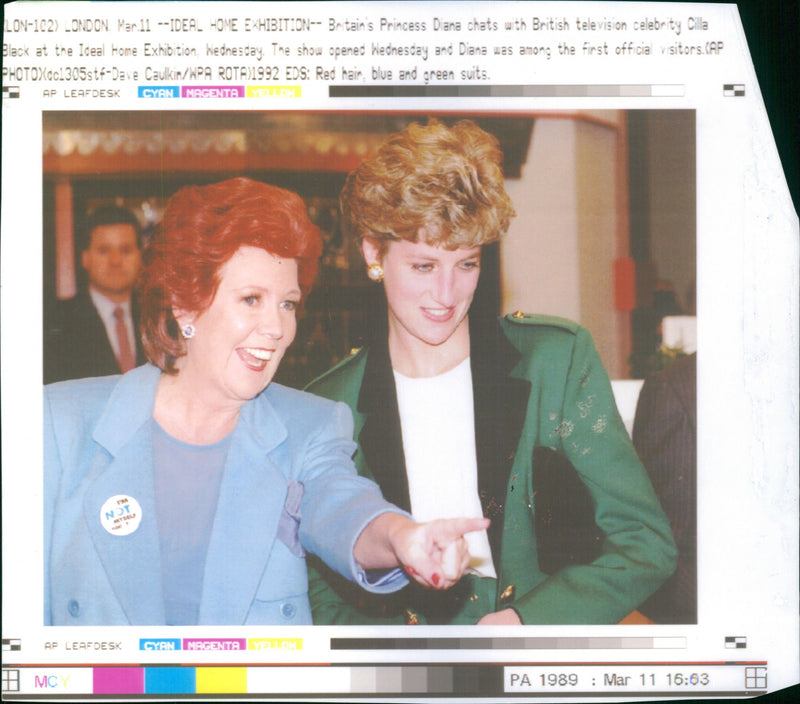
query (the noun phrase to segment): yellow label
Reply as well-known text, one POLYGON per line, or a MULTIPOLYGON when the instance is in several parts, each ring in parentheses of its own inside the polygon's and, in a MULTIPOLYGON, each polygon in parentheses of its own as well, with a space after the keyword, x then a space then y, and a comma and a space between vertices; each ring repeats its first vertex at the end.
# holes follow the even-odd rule
POLYGON ((303 650, 303 642, 301 638, 250 638, 248 641, 248 650, 303 650))
POLYGON ((288 85, 282 86, 268 85, 262 86, 246 86, 246 97, 251 98, 301 98, 301 86, 297 85, 288 85))

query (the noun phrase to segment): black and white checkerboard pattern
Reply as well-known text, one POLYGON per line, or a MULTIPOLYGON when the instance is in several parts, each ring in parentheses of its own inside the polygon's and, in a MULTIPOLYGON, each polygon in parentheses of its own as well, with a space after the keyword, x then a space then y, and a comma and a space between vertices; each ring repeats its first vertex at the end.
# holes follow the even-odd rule
POLYGON ((743 648, 747 648, 747 638, 743 636, 729 636, 725 638, 725 647, 733 649, 743 648))
POLYGON ((745 96, 745 84, 723 84, 723 97, 741 97, 745 96))

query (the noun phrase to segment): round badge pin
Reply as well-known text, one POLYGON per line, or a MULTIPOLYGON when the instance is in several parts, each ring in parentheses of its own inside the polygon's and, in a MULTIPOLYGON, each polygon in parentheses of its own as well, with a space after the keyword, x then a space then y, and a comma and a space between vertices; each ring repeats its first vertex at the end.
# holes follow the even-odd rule
POLYGON ((141 507, 136 499, 127 495, 120 494, 111 497, 105 501, 100 510, 100 518, 103 528, 112 535, 119 536, 129 535, 137 530, 141 521, 142 513, 141 507))

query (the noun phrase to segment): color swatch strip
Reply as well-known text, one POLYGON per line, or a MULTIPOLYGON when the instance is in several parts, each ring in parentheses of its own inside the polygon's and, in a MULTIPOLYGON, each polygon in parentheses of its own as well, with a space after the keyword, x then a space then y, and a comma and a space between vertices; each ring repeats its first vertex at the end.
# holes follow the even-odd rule
POLYGON ((687 639, 681 635, 676 637, 554 637, 520 638, 511 637, 495 638, 331 638, 330 645, 332 650, 492 650, 542 650, 647 649, 682 649, 687 647, 687 639))
POLYGON ((329 695, 333 696, 391 694, 400 695, 429 693, 442 694, 475 693, 482 689, 500 694, 502 690, 502 667, 482 665, 399 665, 302 666, 135 666, 81 667, 53 669, 26 668, 20 671, 22 692, 43 697, 55 695, 68 696, 91 695, 102 697, 114 697, 136 695, 214 695, 229 697, 246 694, 253 695, 329 695))
POLYGON ((468 97, 487 97, 498 98, 521 97, 555 97, 559 98, 582 97, 679 97, 684 95, 685 85, 650 84, 570 85, 477 85, 473 84, 457 85, 329 85, 328 94, 332 98, 468 97))
POLYGON ((93 679, 92 694, 243 694, 248 692, 248 667, 191 667, 171 666, 169 667, 106 667, 93 669, 93 679))

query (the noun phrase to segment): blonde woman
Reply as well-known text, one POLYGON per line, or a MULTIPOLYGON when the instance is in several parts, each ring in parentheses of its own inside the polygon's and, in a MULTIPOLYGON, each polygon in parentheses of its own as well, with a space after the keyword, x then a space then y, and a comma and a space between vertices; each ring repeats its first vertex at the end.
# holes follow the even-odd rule
POLYGON ((497 140, 468 120, 449 127, 434 120, 426 126, 415 124, 388 139, 378 152, 350 174, 340 198, 345 225, 359 241, 369 276, 385 293, 385 320, 369 345, 309 385, 312 392, 347 403, 354 413, 357 471, 377 481, 385 497, 421 519, 461 515, 492 518, 490 528, 467 536, 471 557, 468 575, 447 593, 432 595, 410 587, 390 596, 359 595, 322 567, 312 573, 311 602, 315 623, 376 623, 521 624, 616 623, 633 610, 672 573, 676 555, 670 528, 615 407, 609 381, 587 330, 569 320, 518 313, 498 319, 481 319, 469 312, 480 274, 482 248, 503 236, 515 212, 505 189, 497 140), (567 497, 563 508, 541 505, 544 496, 567 497), (555 529, 564 518, 570 526, 567 531, 555 529))

